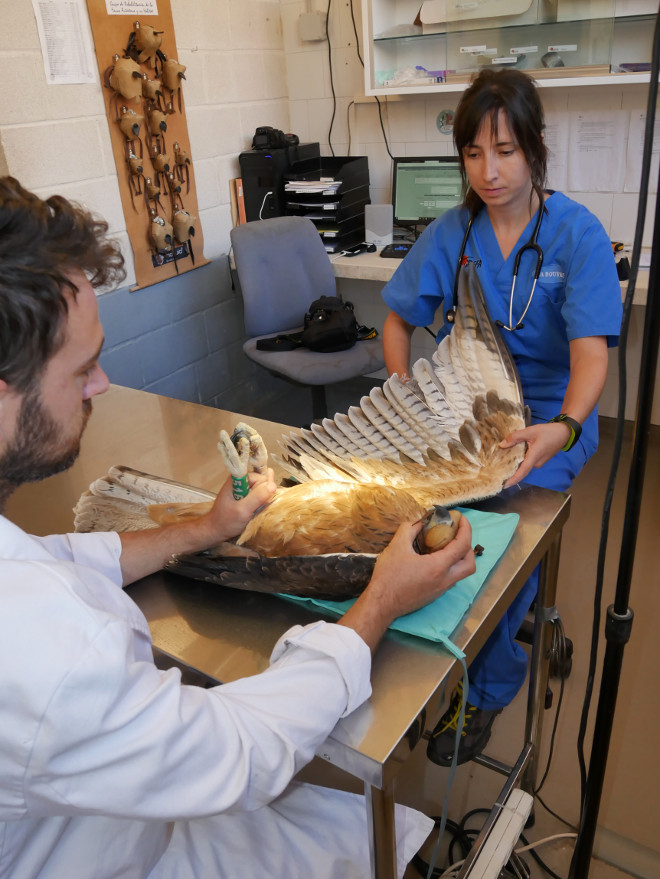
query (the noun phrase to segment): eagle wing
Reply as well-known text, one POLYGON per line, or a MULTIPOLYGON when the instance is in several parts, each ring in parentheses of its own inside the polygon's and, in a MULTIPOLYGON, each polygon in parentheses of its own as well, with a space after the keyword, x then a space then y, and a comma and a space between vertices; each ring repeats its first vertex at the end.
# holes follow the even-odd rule
MULTIPOLYGON (((431 361, 419 359, 412 368, 413 379, 404 385, 395 374, 345 413, 284 436, 278 461, 298 484, 277 491, 272 501, 255 515, 230 550, 226 547, 173 560, 168 567, 191 576, 241 588, 340 597, 359 593, 368 580, 375 556, 385 547, 401 522, 418 520, 431 505, 451 506, 497 495, 525 456, 522 443, 504 450, 499 443, 513 431, 524 427, 528 418, 514 361, 489 315, 476 271, 470 264, 460 272, 458 304, 453 331, 442 339, 431 361)), ((114 468, 114 478, 98 480, 76 505, 76 530, 151 527, 206 509, 213 495, 123 468, 114 468), (114 520, 108 526, 107 509, 116 499, 114 520), (133 488, 137 489, 136 507, 128 507, 133 488)))
POLYGON ((499 493, 506 480, 515 472, 525 454, 523 444, 502 450, 498 444, 513 431, 525 427, 527 417, 519 378, 513 359, 489 316, 476 270, 469 264, 460 274, 458 306, 453 331, 441 341, 431 361, 420 358, 412 368, 413 380, 404 385, 396 374, 362 398, 360 406, 284 437, 278 463, 299 482, 324 480, 403 488, 426 506, 433 503, 449 505, 479 500, 499 493))

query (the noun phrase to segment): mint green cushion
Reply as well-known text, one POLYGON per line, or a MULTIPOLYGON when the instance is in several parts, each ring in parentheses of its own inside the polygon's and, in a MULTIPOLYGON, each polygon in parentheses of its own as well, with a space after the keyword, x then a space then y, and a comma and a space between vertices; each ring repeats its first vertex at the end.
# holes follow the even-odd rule
MULTIPOLYGON (((473 533, 472 546, 480 545, 484 547, 483 555, 476 557, 476 573, 460 581, 430 604, 410 614, 400 617, 393 622, 391 628, 444 644, 456 655, 462 655, 450 641, 450 636, 463 618, 490 572, 500 558, 509 543, 518 523, 519 515, 514 513, 505 514, 489 513, 471 509, 459 508, 471 524, 473 533)), ((340 602, 285 596, 281 596, 291 600, 301 602, 310 608, 318 607, 329 613, 341 616, 352 606, 354 599, 340 602)))

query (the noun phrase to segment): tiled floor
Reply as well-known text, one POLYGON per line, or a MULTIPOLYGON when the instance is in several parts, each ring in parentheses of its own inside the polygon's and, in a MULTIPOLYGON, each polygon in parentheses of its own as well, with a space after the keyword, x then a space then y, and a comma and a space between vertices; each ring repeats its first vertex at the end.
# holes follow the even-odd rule
MULTIPOLYGON (((626 648, 599 821, 609 835, 599 850, 631 872, 624 872, 594 857, 588 879, 625 879, 629 876, 660 877, 655 797, 660 778, 655 758, 660 709, 657 697, 657 669, 660 664, 660 593, 655 554, 660 516, 660 428, 653 427, 651 434, 631 599, 636 615, 631 641, 626 648)), ((563 535, 557 602, 567 634, 574 644, 573 670, 566 684, 552 766, 541 796, 547 804, 570 822, 577 822, 580 786, 575 743, 585 687, 593 610, 593 595, 601 513, 613 445, 614 421, 601 420, 601 449, 574 482, 571 517, 563 535)), ((397 799, 430 814, 440 813, 448 771, 428 762, 423 743, 416 748, 397 780, 397 799)), ((471 809, 492 804, 503 782, 502 777, 472 763, 459 768, 450 800, 450 817, 457 821, 471 809)), ((611 548, 607 556, 604 608, 612 601, 618 562, 618 544, 621 538, 632 430, 628 423, 610 525, 611 548)), ((487 753, 510 764, 520 750, 527 696, 523 690, 496 722, 487 753)), ((295 388, 269 410, 255 413, 264 418, 297 425, 307 422, 307 390, 295 388)), ((344 412, 372 387, 371 379, 361 379, 328 389, 329 412, 344 412)), ((573 842, 562 840, 543 846, 538 853, 562 879, 567 879, 573 842)), ((537 804, 534 827, 526 834, 531 842, 568 830, 537 804)), ((587 739, 587 758, 602 665, 603 641, 601 621, 600 651, 587 739)), ((542 762, 544 766, 555 708, 546 714, 542 762)), ((527 854, 532 879, 547 876, 527 854)), ((349 780, 319 779, 355 788, 349 780)), ((410 867, 405 879, 415 879, 417 872, 410 867)), ((552 684, 556 706, 559 689, 556 681, 552 684)), ((438 719, 429 716, 430 727, 438 719)), ((593 852, 598 852, 599 834, 593 852)))

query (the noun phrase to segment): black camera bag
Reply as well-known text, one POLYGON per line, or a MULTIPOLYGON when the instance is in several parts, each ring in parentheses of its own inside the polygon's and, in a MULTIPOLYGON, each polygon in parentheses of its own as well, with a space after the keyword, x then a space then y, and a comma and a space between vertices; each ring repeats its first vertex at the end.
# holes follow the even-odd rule
POLYGON ((313 351, 330 353, 350 349, 358 339, 358 325, 355 317, 352 303, 343 301, 340 297, 323 296, 311 303, 304 319, 304 326, 301 336, 303 345, 313 351))

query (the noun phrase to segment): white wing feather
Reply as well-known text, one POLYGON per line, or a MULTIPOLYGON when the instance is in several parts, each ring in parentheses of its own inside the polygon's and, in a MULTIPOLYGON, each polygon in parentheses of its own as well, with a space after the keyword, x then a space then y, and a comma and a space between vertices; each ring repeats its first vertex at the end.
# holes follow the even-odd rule
POLYGON ((441 503, 445 484, 451 482, 452 502, 473 500, 495 494, 515 471, 524 453, 524 445, 501 451, 498 443, 513 430, 525 427, 525 410, 520 384, 512 358, 488 313, 475 269, 468 265, 461 273, 459 284, 459 304, 452 333, 442 339, 431 361, 421 359, 412 368, 413 381, 404 385, 395 374, 347 412, 312 426, 314 440, 306 430, 304 447, 294 432, 283 439, 281 464, 301 482, 322 478, 416 487, 412 493, 425 499, 435 490, 441 503))

